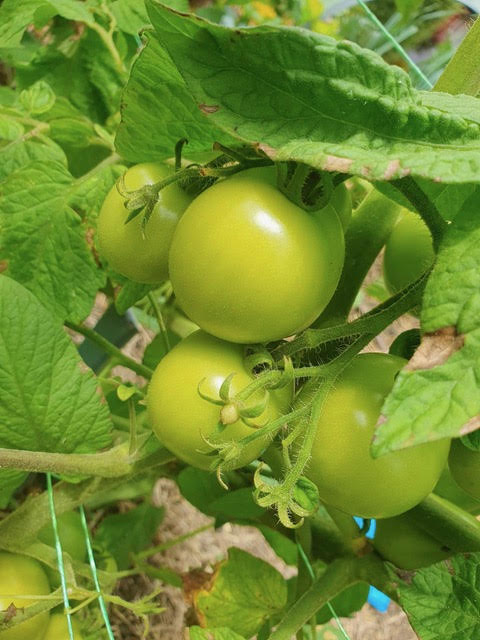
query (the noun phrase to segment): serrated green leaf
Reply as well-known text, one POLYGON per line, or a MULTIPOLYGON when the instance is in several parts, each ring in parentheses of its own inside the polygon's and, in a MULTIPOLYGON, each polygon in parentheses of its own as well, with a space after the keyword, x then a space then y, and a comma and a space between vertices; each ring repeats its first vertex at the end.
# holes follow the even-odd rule
POLYGON ((44 113, 50 110, 55 103, 56 97, 52 89, 48 83, 42 80, 40 80, 28 88, 22 91, 19 96, 19 100, 24 109, 29 113, 35 115, 44 113))
POLYGON ((86 179, 77 181, 72 190, 72 194, 68 203, 74 210, 82 214, 82 217, 86 217, 88 221, 92 226, 96 226, 97 217, 102 204, 108 192, 115 183, 118 178, 125 172, 126 167, 122 165, 116 164, 107 166, 102 169, 97 171, 86 179))
POLYGON ((287 584, 279 572, 266 562, 237 548, 229 548, 228 560, 220 567, 209 590, 202 590, 196 594, 195 605, 197 612, 208 628, 225 627, 226 625, 235 632, 248 638, 254 635, 271 616, 280 612, 287 605, 287 584))
POLYGON ((134 64, 129 80, 123 95, 122 120, 116 139, 116 145, 122 156, 133 162, 158 161, 160 158, 173 157, 175 144, 184 136, 189 140, 188 153, 211 150, 213 143, 221 137, 226 144, 234 140, 209 124, 195 104, 187 89, 184 81, 167 54, 156 39, 150 33, 146 34, 147 44, 134 64))
POLYGON ((19 3, 18 0, 5 0, 0 7, 0 47, 15 47, 20 44, 24 32, 26 28, 33 20, 35 12, 39 7, 45 4, 45 0, 23 0, 19 3))
POLYGON ((231 630, 227 628, 203 629, 197 626, 189 627, 189 640, 244 640, 244 637, 239 635, 231 630))
POLYGON ((159 39, 168 52, 205 120, 243 141, 258 144, 272 159, 300 161, 320 169, 356 174, 374 180, 387 180, 409 175, 456 183, 477 182, 480 174, 480 128, 477 117, 471 118, 457 114, 480 114, 480 101, 473 97, 436 95, 434 108, 431 95, 414 90, 407 74, 398 67, 387 65, 381 57, 350 42, 340 42, 303 29, 267 26, 244 29, 231 29, 174 13, 154 0, 147 0, 146 6, 159 39))
POLYGON ((22 169, 11 174, 2 184, 0 206, 0 258, 8 264, 7 274, 33 292, 42 303, 63 321, 67 318, 77 322, 83 320, 89 313, 97 291, 104 281, 104 275, 97 266, 87 243, 87 231, 80 218, 67 204, 73 179, 61 164, 35 162, 22 169))
POLYGON ((57 14, 69 20, 73 20, 87 23, 88 24, 93 22, 93 15, 88 10, 84 2, 77 0, 47 0, 48 4, 50 4, 57 14))
POLYGON ((91 372, 82 372, 80 368, 80 358, 75 347, 64 331, 62 327, 29 291, 13 280, 3 275, 0 282, 0 446, 35 451, 66 452, 92 452, 108 445, 110 441, 111 422, 106 404, 101 402, 95 378, 91 372))
POLYGON ((164 508, 155 508, 147 503, 144 503, 125 513, 120 513, 107 516, 99 526, 95 538, 96 543, 111 553, 117 562, 119 569, 126 569, 130 564, 130 554, 141 551, 151 543, 156 531, 164 516, 164 508))
POLYGON ((111 5, 111 10, 117 22, 118 28, 126 33, 133 35, 137 35, 140 30, 149 24, 149 20, 145 5, 143 0, 115 0, 111 5))
POLYGON ((372 450, 377 455, 407 446, 450 436, 457 436, 479 426, 468 422, 480 413, 480 219, 478 215, 478 190, 467 201, 446 232, 435 266, 426 287, 421 315, 422 332, 430 335, 425 339, 410 368, 401 372, 397 378, 392 392, 384 404, 382 411, 387 420, 377 430, 372 450))
POLYGON ((6 140, 10 141, 15 140, 21 136, 24 132, 24 128, 22 124, 14 120, 0 114, 0 140, 6 140))
POLYGON ((401 605, 405 610, 414 629, 422 640, 476 640, 480 635, 480 553, 472 553, 467 555, 457 555, 450 559, 408 575, 402 580, 391 570, 392 576, 397 582, 401 605))
POLYGON ((45 162, 51 162, 54 164, 60 164, 67 167, 67 160, 65 154, 61 148, 53 142, 50 144, 46 144, 32 140, 25 140, 18 139, 13 141, 1 149, 2 161, 0 164, 0 180, 2 180, 15 171, 24 167, 36 161, 45 162))

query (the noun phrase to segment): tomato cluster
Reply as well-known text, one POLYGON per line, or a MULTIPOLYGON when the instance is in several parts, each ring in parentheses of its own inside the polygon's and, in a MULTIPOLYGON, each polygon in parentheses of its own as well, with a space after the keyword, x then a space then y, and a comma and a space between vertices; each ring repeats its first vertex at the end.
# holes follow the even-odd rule
MULTIPOLYGON (((200 329, 179 343, 160 361, 149 386, 147 402, 150 423, 161 442, 183 461, 201 469, 212 469, 213 453, 226 450, 231 469, 244 466, 260 456, 269 443, 269 436, 254 439, 236 455, 234 443, 292 410, 307 404, 316 392, 307 382, 294 399, 292 386, 253 393, 245 404, 260 407, 253 417, 235 397, 256 378, 244 361, 245 345, 283 340, 309 327, 330 302, 341 276, 345 249, 344 233, 353 212, 349 192, 342 183, 336 187, 327 206, 313 212, 302 209, 277 188, 273 166, 246 170, 218 181, 190 202, 177 185, 161 191, 153 220, 147 224, 147 237, 143 239, 140 217, 124 225, 128 214, 116 189, 106 199, 99 220, 100 247, 109 263, 120 273, 141 282, 161 282, 168 274, 179 306, 200 329)), ((432 491, 446 463, 451 441, 447 439, 391 453, 375 460, 370 456, 370 444, 383 402, 405 360, 392 355, 369 354, 357 356, 340 376, 324 404, 305 475, 315 483, 324 502, 346 512, 368 518, 388 518, 406 512, 432 491)), ((388 240, 385 255, 385 282, 393 293, 417 279, 431 264, 434 257, 430 233, 419 216, 404 210, 388 240)), ((140 165, 127 171, 125 182, 130 189, 162 179, 168 170, 153 165, 140 165)))

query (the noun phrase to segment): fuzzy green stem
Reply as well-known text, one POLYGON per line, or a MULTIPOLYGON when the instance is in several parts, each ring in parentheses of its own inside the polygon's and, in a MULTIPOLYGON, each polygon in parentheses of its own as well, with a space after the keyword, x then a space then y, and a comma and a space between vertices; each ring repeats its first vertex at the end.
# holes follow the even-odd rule
POLYGON ((93 330, 86 327, 69 321, 65 321, 65 326, 74 331, 84 336, 101 347, 104 351, 118 360, 118 364, 125 366, 136 372, 139 375, 149 379, 153 376, 153 371, 144 365, 135 361, 126 355, 114 345, 98 333, 93 330))
MULTIPOLYGON (((329 326, 321 329, 308 329, 292 342, 282 343, 274 352, 275 359, 279 359, 284 356, 289 356, 306 349, 312 349, 328 342, 339 339, 352 337, 358 335, 369 334, 372 339, 402 315, 418 305, 421 301, 426 281, 425 276, 423 276, 410 286, 376 307, 353 322, 329 326)), ((324 364, 316 369, 325 368, 324 364)), ((301 372, 300 368, 295 371, 301 372)))
POLYGON ((431 233, 435 251, 437 252, 441 241, 447 227, 447 223, 442 217, 433 203, 413 178, 408 177, 392 181, 393 185, 407 198, 414 208, 421 216, 427 225, 431 233))
POLYGON ((477 18, 461 44, 443 72, 436 84, 433 90, 453 94, 463 94, 477 96, 480 91, 480 66, 478 63, 478 58, 480 47, 480 20, 477 18))
POLYGON ((154 295, 150 291, 148 294, 148 298, 153 309, 155 314, 164 345, 165 351, 166 352, 170 351, 171 347, 166 326, 161 309, 157 302, 154 295))
POLYGON ((433 493, 425 498, 421 503, 408 512, 409 519, 436 539, 455 551, 480 551, 480 523, 475 517, 456 505, 433 493))
POLYGON ((357 209, 347 229, 345 236, 346 245, 344 266, 338 287, 329 304, 319 318, 314 322, 313 327, 322 327, 345 322, 367 273, 385 243, 393 228, 401 211, 401 207, 375 190, 372 190, 357 209))

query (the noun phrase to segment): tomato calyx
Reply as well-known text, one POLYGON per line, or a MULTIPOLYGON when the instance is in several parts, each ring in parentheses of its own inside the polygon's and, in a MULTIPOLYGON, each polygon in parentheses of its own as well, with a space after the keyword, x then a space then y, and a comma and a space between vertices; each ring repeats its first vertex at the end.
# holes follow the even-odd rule
POLYGON ((331 173, 325 171, 321 171, 303 163, 299 163, 292 161, 276 163, 277 173, 277 184, 280 191, 293 203, 307 211, 317 211, 325 207, 330 201, 334 188, 343 178, 331 173))

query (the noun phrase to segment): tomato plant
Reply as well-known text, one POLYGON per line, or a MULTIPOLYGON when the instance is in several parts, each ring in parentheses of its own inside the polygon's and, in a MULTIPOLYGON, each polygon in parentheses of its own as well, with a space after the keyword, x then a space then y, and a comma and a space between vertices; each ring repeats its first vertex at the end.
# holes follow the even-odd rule
POLYGON ((260 174, 271 171, 254 169, 237 175, 213 186, 198 196, 189 207, 176 229, 171 248, 169 266, 172 285, 180 305, 187 315, 204 330, 222 339, 240 343, 267 342, 289 336, 305 328, 315 320, 330 300, 340 277, 344 252, 342 227, 333 207, 326 207, 316 215, 307 213, 291 202, 260 174))
MULTIPOLYGON (((50 594, 50 588, 47 577, 40 563, 29 557, 1 551, 0 556, 0 610, 5 610, 12 604, 19 609, 33 604, 37 601, 34 596, 44 596, 50 594), (24 598, 28 595, 34 597, 24 598)), ((31 640, 42 640, 49 621, 49 612, 38 614, 16 626, 4 631, 0 630, 0 639, 5 640, 23 640, 27 637, 31 640)))
POLYGON ((434 253, 430 231, 421 218, 416 214, 404 208, 385 246, 383 269, 385 284, 392 294, 399 292, 418 278, 432 265, 434 258, 434 253))
POLYGON ((79 609, 81 628, 74 623, 74 637, 138 640, 148 635, 177 637, 282 640, 344 632, 324 622, 361 612, 371 584, 398 603, 419 639, 475 640, 480 609, 478 570, 480 563, 479 481, 480 349, 480 78, 478 68, 480 22, 466 20, 455 0, 371 2, 343 13, 344 3, 262 1, 253 3, 119 0, 53 2, 0 0, 0 575, 0 638, 69 638, 64 611, 79 609), (372 11, 407 44, 401 66, 391 64, 391 42, 379 33, 372 11), (468 34, 457 49, 441 38, 468 26, 468 34), (414 66, 408 57, 419 41, 429 43, 414 66), (229 547, 238 538, 262 557, 229 547), (384 255, 384 283, 378 269, 384 255))
MULTIPOLYGON (((326 503, 353 515, 369 518, 386 518, 405 512, 423 499, 435 486, 445 465, 450 447, 448 439, 393 452, 376 459, 371 458, 370 444, 384 399, 390 391, 397 373, 406 362, 402 359, 392 355, 368 353, 360 355, 349 364, 326 401, 323 411, 318 423, 307 474, 318 487, 320 496, 326 503)), ((300 394, 298 402, 304 402, 305 398, 300 394)))
MULTIPOLYGON (((213 460, 209 455, 213 450, 209 443, 223 443, 234 442, 254 431, 254 424, 257 428, 281 415, 282 410, 287 410, 292 391, 288 388, 272 392, 264 410, 253 419, 251 427, 241 419, 242 404, 235 402, 235 394, 253 381, 243 361, 244 347, 221 340, 198 330, 178 344, 159 364, 150 382, 147 402, 149 415, 154 431, 162 443, 183 461, 201 469, 210 469, 213 460), (220 401, 220 388, 228 376, 234 372, 229 391, 233 402, 226 401, 222 411, 225 423, 223 425, 219 407, 200 395, 198 391, 220 401), (182 429, 176 428, 180 419, 182 429), (233 418, 229 417, 232 410, 233 418)), ((256 459, 269 442, 269 438, 262 438, 244 449, 234 466, 241 467, 256 459)), ((258 403, 258 397, 245 400, 245 405, 258 403)))
MULTIPOLYGON (((176 184, 164 188, 154 207, 146 231, 142 230, 142 217, 138 216, 127 222, 130 211, 125 207, 125 200, 116 184, 111 188, 101 208, 98 219, 98 240, 101 253, 111 267, 119 273, 135 281, 143 283, 160 283, 168 278, 168 253, 175 228, 181 216, 191 200, 176 184)), ((172 173, 168 166, 151 163, 141 163, 127 170, 123 179, 123 184, 127 191, 132 191, 165 179, 172 173)))

